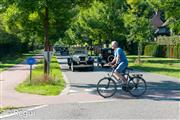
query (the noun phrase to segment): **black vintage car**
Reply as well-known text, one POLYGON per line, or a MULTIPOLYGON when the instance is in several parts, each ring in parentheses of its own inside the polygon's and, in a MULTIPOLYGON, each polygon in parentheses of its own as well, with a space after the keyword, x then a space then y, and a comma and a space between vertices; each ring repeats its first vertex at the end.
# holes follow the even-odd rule
POLYGON ((114 59, 114 50, 111 48, 103 48, 102 50, 101 48, 101 53, 100 53, 98 58, 97 59, 97 63, 98 67, 100 64, 102 67, 106 64, 110 62, 114 59))
POLYGON ((54 48, 57 55, 61 55, 64 56, 69 55, 69 52, 68 47, 56 46, 54 48))

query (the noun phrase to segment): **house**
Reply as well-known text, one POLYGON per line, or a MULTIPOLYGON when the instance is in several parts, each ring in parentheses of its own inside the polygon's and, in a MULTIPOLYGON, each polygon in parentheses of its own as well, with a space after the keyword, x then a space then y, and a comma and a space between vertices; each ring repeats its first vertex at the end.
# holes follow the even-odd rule
POLYGON ((152 18, 151 22, 154 28, 155 28, 155 32, 154 33, 156 37, 159 36, 170 36, 170 32, 166 25, 167 25, 167 22, 163 22, 161 19, 161 12, 159 11, 157 12, 156 12, 154 16, 152 18))

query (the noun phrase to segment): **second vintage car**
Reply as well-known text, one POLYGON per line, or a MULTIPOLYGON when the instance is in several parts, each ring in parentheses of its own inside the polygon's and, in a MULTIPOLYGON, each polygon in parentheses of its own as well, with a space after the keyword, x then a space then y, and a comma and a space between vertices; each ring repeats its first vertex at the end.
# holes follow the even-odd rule
POLYGON ((114 59, 114 52, 112 48, 103 48, 102 50, 101 48, 101 53, 100 53, 98 58, 97 59, 97 63, 98 67, 100 64, 102 68, 105 64, 106 64, 110 62, 114 59))
POLYGON ((86 68, 92 71, 94 70, 94 60, 90 55, 89 57, 86 49, 77 49, 75 50, 74 51, 67 60, 68 60, 68 64, 69 68, 73 71, 78 68, 86 68))

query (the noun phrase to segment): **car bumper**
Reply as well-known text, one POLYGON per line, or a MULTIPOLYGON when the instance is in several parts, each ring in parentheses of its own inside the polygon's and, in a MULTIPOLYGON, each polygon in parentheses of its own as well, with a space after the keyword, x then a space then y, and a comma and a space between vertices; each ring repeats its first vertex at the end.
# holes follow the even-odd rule
POLYGON ((94 67, 94 65, 89 65, 81 64, 79 65, 73 65, 74 68, 83 68, 94 67))

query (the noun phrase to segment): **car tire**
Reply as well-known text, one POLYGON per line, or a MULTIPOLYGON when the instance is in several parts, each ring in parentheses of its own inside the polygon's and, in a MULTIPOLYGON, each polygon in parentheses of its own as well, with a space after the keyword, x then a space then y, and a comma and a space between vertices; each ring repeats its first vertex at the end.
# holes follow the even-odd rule
POLYGON ((71 71, 74 72, 74 70, 73 61, 71 64, 71 71))
POLYGON ((115 56, 111 55, 110 56, 109 55, 107 59, 109 64, 110 61, 111 63, 112 61, 114 58, 114 57, 115 56))
POLYGON ((94 66, 92 67, 90 67, 90 71, 94 71, 94 66))
POLYGON ((103 68, 104 67, 104 63, 101 63, 101 67, 103 68))

